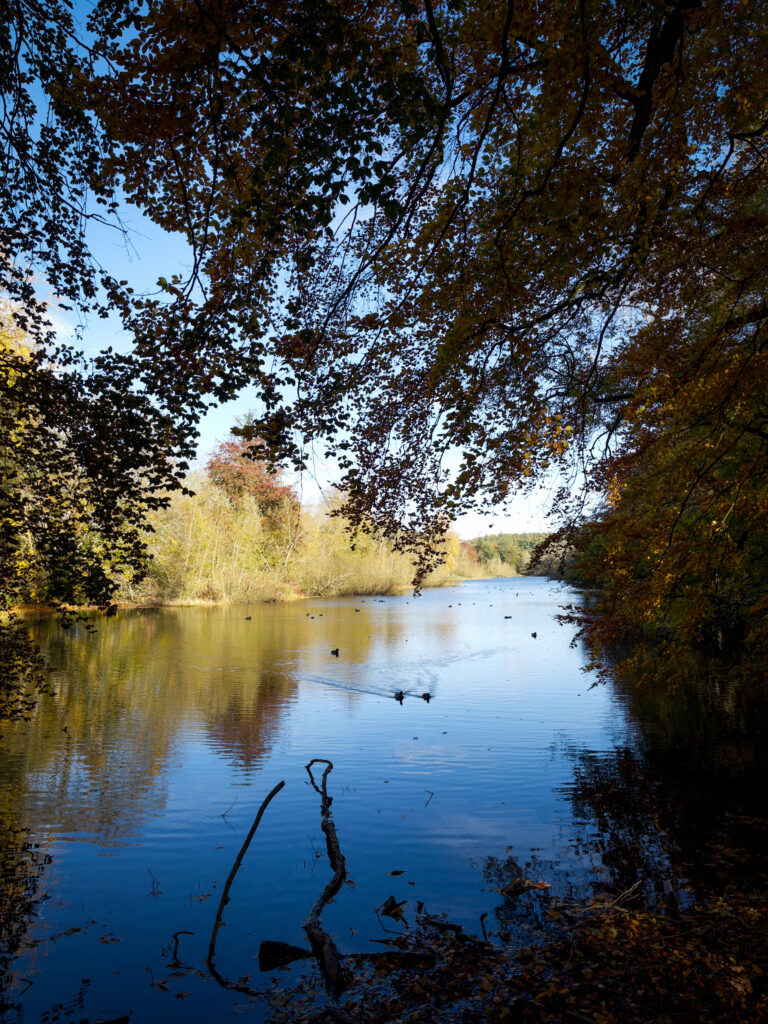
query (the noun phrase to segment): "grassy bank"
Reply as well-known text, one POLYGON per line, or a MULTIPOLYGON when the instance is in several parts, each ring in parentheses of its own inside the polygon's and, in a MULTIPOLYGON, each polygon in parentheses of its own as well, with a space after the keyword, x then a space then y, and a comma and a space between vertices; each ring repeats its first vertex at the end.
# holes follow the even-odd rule
MULTIPOLYGON (((392 543, 376 533, 351 536, 347 522, 328 508, 301 508, 296 499, 285 495, 267 505, 249 492, 233 495, 203 473, 189 479, 191 494, 175 494, 169 507, 152 515, 146 540, 150 557, 145 578, 123 583, 117 601, 138 606, 284 601, 310 596, 326 597, 361 594, 380 595, 406 592, 411 588, 415 569, 409 556, 394 549, 392 543)), ((544 534, 508 534, 462 542, 451 532, 444 543, 443 564, 426 578, 424 586, 432 587, 462 580, 520 576, 528 572, 533 549, 544 538, 544 534)), ((543 563, 534 570, 547 575, 553 566, 543 563)))
MULTIPOLYGON (((248 441, 228 440, 213 450, 204 468, 186 478, 186 487, 173 494, 167 507, 144 509, 143 532, 134 538, 135 558, 116 558, 102 536, 88 530, 80 530, 72 559, 83 566, 77 585, 62 585, 52 560, 27 537, 13 553, 14 604, 51 605, 84 608, 92 602, 139 606, 280 602, 307 596, 374 595, 408 592, 416 574, 411 558, 375 531, 351 534, 348 523, 338 514, 341 498, 322 508, 303 508, 295 491, 283 481, 281 472, 252 457, 248 441), (92 577, 98 577, 101 587, 91 587, 92 577), (147 555, 141 563, 142 541, 147 555)), ((450 580, 515 576, 530 571, 532 552, 542 534, 504 534, 463 542, 450 532, 443 542, 442 563, 423 582, 424 587, 441 586, 450 580)))

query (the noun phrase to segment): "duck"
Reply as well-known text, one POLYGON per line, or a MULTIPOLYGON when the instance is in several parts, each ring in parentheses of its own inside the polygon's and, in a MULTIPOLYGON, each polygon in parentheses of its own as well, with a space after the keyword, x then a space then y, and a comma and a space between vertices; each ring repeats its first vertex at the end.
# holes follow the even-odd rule
POLYGON ((536 633, 535 631, 531 633, 531 637, 533 638, 537 638, 537 631, 536 633))
POLYGON ((330 654, 336 657, 339 657, 339 653, 340 653, 338 648, 330 650, 330 654))
POLYGON ((431 699, 431 694, 428 692, 424 692, 421 696, 424 701, 429 702, 432 698, 431 699))
POLYGON ((405 696, 402 690, 398 690, 393 695, 395 700, 402 704, 405 696))

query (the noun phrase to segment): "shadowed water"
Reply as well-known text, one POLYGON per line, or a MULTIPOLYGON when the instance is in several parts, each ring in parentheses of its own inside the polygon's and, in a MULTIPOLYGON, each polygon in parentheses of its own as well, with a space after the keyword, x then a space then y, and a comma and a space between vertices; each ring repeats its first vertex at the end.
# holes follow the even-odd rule
POLYGON ((136 612, 98 621, 95 635, 48 619, 32 624, 54 667, 55 689, 28 724, 4 725, 0 734, 2 875, 1 938, 3 1021, 213 1019, 246 1009, 257 1020, 269 1015, 269 1004, 220 987, 205 969, 208 943, 223 885, 262 799, 283 778, 286 786, 270 804, 234 883, 217 942, 217 967, 222 974, 268 994, 271 976, 260 973, 256 956, 262 938, 306 945, 302 926, 330 873, 320 826, 320 805, 303 766, 315 757, 334 761, 327 788, 350 878, 322 920, 343 952, 372 950, 371 940, 407 926, 375 912, 391 896, 403 902, 406 924, 413 923, 417 902, 478 934, 482 926, 498 941, 540 923, 552 895, 579 898, 643 881, 645 899, 685 903, 691 886, 707 884, 705 864, 692 865, 691 850, 715 842, 725 818, 747 820, 761 810, 733 800, 732 790, 756 790, 765 775, 763 747, 748 753, 736 738, 707 778, 709 810, 684 789, 711 761, 708 739, 690 763, 680 756, 680 719, 690 722, 692 709, 638 708, 637 696, 591 685, 569 629, 554 622, 559 606, 575 596, 540 578, 474 582, 412 596, 136 612), (507 898, 498 891, 520 873, 542 887, 507 898), (669 800, 658 795, 672 776, 669 800))

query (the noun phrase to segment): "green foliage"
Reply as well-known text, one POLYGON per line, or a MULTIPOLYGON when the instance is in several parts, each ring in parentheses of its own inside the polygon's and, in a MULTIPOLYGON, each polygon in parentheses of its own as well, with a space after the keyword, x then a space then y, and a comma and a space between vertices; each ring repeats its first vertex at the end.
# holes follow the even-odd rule
MULTIPOLYGON (((768 582, 749 565, 764 552, 768 369, 765 234, 768 204, 766 3, 489 3, 311 2, 174 0, 161 4, 96 0, 81 44, 66 2, 11 5, 0 17, 3 181, 0 186, 0 286, 16 303, 15 320, 43 347, 49 335, 34 271, 72 308, 118 312, 135 345, 128 357, 98 356, 91 375, 69 350, 39 348, 14 402, 28 413, 26 477, 43 576, 64 600, 107 595, 120 560, 137 563, 143 512, 173 476, 167 459, 187 456, 203 409, 253 386, 262 415, 238 431, 245 443, 261 438, 279 464, 304 465, 310 444, 338 457, 345 514, 354 526, 384 533, 397 549, 417 554, 420 578, 441 561, 445 534, 456 514, 500 502, 556 468, 580 484, 554 504, 566 524, 563 541, 594 517, 605 537, 600 558, 578 570, 602 581, 607 599, 584 622, 597 658, 635 622, 673 637, 677 651, 721 627, 749 658, 766 648, 768 582), (110 213, 117 196, 128 198, 161 228, 184 235, 193 255, 188 273, 159 276, 157 294, 137 295, 90 259, 85 224, 110 213), (58 464, 77 489, 53 488, 64 504, 39 497, 58 464), (457 451, 460 468, 446 473, 446 457, 457 451)), ((21 485, 7 503, 10 558, 21 546, 21 485)), ((511 566, 517 555, 498 550, 499 564, 511 566)))
MULTIPOLYGON (((598 591, 587 609, 574 617, 597 663, 606 663, 631 679, 639 675, 676 684, 701 672, 700 659, 706 655, 711 672, 731 680, 737 678, 762 679, 766 668, 768 592, 765 461, 764 446, 740 426, 734 430, 718 416, 704 428, 657 432, 633 467, 630 476, 594 518, 572 534, 576 554, 570 569, 573 579, 598 591), (681 491, 681 467, 690 460, 693 470, 684 495, 681 491)), ((741 417, 750 415, 744 402, 741 417)))
POLYGON ((0 612, 0 722, 25 718, 29 717, 40 694, 46 691, 48 684, 47 667, 35 644, 31 641, 26 625, 16 614, 0 612))
POLYGON ((235 502, 219 487, 207 478, 193 476, 186 482, 195 492, 174 495, 169 506, 149 516, 151 531, 146 538, 149 556, 144 577, 124 585, 121 595, 124 599, 141 603, 193 602, 202 601, 246 602, 283 598, 291 595, 293 589, 284 572, 285 562, 296 542, 298 527, 293 507, 287 499, 280 507, 271 506, 268 519, 253 495, 242 495, 235 502))
MULTIPOLYGON (((142 535, 146 513, 165 504, 165 492, 179 486, 178 476, 184 467, 169 460, 170 422, 141 393, 131 390, 130 375, 123 364, 87 368, 71 354, 62 367, 62 354, 22 334, 8 310, 0 318, 0 612, 29 601, 58 605, 109 604, 121 578, 142 572, 146 554, 142 535)), ((28 659, 28 671, 39 679, 41 667, 32 647, 24 641, 23 623, 3 624, 0 646, 0 715, 22 703, 31 691, 18 651, 28 659)))
MULTIPOLYGON (((431 559, 430 543, 461 510, 502 500, 554 465, 579 467, 589 479, 617 445, 635 451, 645 429, 639 411, 678 401, 669 383, 680 370, 694 383, 703 379, 701 355, 718 342, 712 332, 678 345, 704 291, 721 300, 730 287, 759 334, 766 319, 760 304, 766 161, 764 4, 518 4, 505 8, 479 0, 460 5, 344 4, 281 5, 253 2, 213 9, 179 1, 149 9, 110 50, 112 66, 87 94, 96 118, 109 127, 111 180, 161 224, 185 233, 199 255, 188 280, 162 280, 163 298, 124 307, 143 357, 142 378, 160 394, 228 397, 252 381, 264 399, 265 413, 249 429, 281 456, 303 462, 308 441, 337 452, 348 516, 374 524, 431 559), (457 473, 442 472, 449 450, 462 456, 457 473)), ((704 392, 687 408, 690 421, 708 404, 704 392)))
MULTIPOLYGON (((528 573, 533 550, 548 536, 542 533, 520 533, 481 536, 469 542, 476 552, 480 564, 491 575, 523 575, 528 573)), ((548 575, 551 567, 548 563, 544 566, 536 566, 532 571, 537 574, 548 575)))
MULTIPOLYGON (((145 538, 150 558, 146 565, 146 575, 133 582, 126 580, 120 595, 123 600, 147 604, 211 602, 252 602, 289 599, 305 595, 385 594, 407 589, 413 580, 413 563, 407 555, 394 550, 391 542, 374 532, 360 534, 353 543, 346 521, 323 510, 300 509, 294 493, 274 476, 265 483, 261 469, 258 476, 260 498, 239 489, 233 494, 205 473, 190 476, 186 493, 176 493, 168 506, 149 515, 150 532, 145 538), (287 495, 276 503, 274 494, 285 491, 287 495)), ((427 578, 427 585, 439 585, 455 565, 458 540, 449 537, 442 567, 427 578)), ((210 459, 207 465, 217 467, 219 461, 210 459)))
POLYGON ((131 393, 124 373, 85 372, 72 360, 65 371, 56 365, 50 352, 28 340, 5 318, 0 328, 0 608, 40 599, 52 604, 108 604, 119 576, 142 569, 145 551, 140 532, 147 510, 160 507, 166 500, 162 491, 177 487, 181 466, 171 465, 164 442, 169 432, 167 420, 139 393, 131 393))

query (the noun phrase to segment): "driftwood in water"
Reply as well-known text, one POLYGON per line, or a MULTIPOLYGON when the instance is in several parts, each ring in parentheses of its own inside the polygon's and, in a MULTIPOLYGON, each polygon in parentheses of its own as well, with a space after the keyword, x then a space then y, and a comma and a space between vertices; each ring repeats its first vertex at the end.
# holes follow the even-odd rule
POLYGON ((262 972, 268 972, 299 960, 310 959, 314 956, 310 951, 286 942, 269 940, 263 940, 260 945, 258 955, 259 967, 262 972))
MULTIPOLYGON (((355 953, 342 956, 331 938, 321 927, 320 920, 323 909, 337 894, 346 878, 346 866, 330 811, 332 800, 327 791, 327 779, 334 766, 330 760, 314 758, 305 766, 314 789, 321 797, 321 828, 325 836, 329 860, 334 873, 315 903, 304 927, 313 952, 285 942, 264 940, 259 948, 259 965, 262 971, 270 971, 298 960, 315 957, 322 972, 327 990, 337 998, 344 990, 347 984, 341 960, 385 964, 394 969, 434 962, 433 954, 395 949, 380 953, 355 953), (317 763, 326 764, 319 787, 315 781, 312 768, 317 763)), ((223 987, 254 996, 263 994, 242 983, 229 981, 220 974, 215 965, 216 944, 218 933, 223 924, 223 912, 229 901, 229 894, 235 878, 267 806, 286 783, 280 781, 262 802, 249 832, 237 856, 224 886, 209 942, 207 965, 211 975, 223 987)), ((354 1024, 352 1019, 341 1007, 330 1005, 316 1015, 316 1019, 330 1019, 341 1024, 354 1024)), ((438 927, 461 930, 459 926, 440 921, 438 927)), ((178 935, 186 933, 179 932, 174 935, 174 962, 177 958, 178 935)))
POLYGON ((226 881, 217 912, 211 935, 206 963, 212 976, 221 986, 248 994, 258 994, 246 986, 229 981, 222 976, 215 967, 215 951, 217 936, 222 924, 223 911, 229 900, 229 892, 249 846, 255 834, 265 810, 273 798, 285 785, 284 781, 280 781, 265 798, 260 806, 250 830, 239 852, 226 881))
MULTIPOLYGON (((385 966, 394 970, 408 966, 417 966, 434 963, 435 958, 432 953, 393 949, 383 952, 338 954, 341 960, 356 963, 373 963, 379 966, 385 966)), ((261 971, 267 972, 294 962, 312 958, 314 954, 308 950, 283 941, 263 940, 260 946, 258 957, 261 971)))
POLYGON ((333 767, 333 763, 326 759, 314 758, 305 766, 313 787, 321 797, 321 828, 325 836, 329 861, 334 873, 315 903, 304 928, 324 977, 327 990, 337 997, 341 994, 346 986, 346 981, 339 952, 333 940, 320 926, 320 917, 324 908, 335 896, 346 878, 346 864, 340 848, 334 824, 330 812, 332 800, 327 794, 327 778, 333 767), (320 787, 316 784, 311 767, 318 763, 326 764, 320 787))
POLYGON ((179 930, 173 934, 173 945, 172 966, 178 968, 184 966, 178 958, 179 936, 182 935, 194 935, 193 931, 185 930, 179 930))
POLYGON ((368 962, 373 963, 380 967, 384 966, 394 970, 409 967, 417 967, 434 964, 436 959, 433 953, 408 950, 392 949, 387 951, 378 953, 369 953, 349 954, 347 959, 360 962, 368 962))

